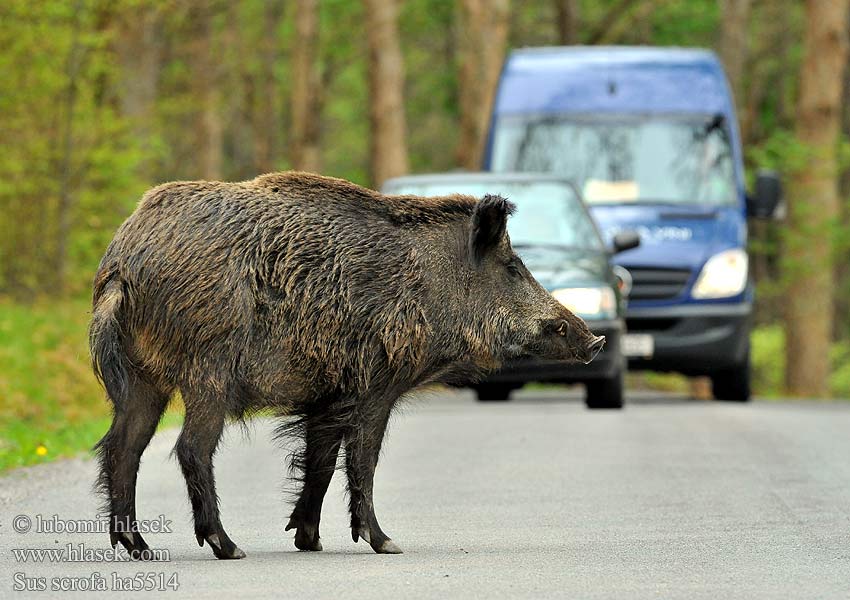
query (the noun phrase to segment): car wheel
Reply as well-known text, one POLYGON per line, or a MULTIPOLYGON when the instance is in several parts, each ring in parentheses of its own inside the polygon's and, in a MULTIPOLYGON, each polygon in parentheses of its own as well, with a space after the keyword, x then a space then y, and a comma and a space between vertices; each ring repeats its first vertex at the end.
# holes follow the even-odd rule
POLYGON ((507 384, 481 384, 475 387, 478 401, 506 401, 510 399, 510 394, 514 388, 507 384))
POLYGON ((622 368, 613 377, 590 381, 586 382, 586 406, 590 409, 621 409, 624 404, 624 374, 622 368))
POLYGON ((711 375, 712 388, 712 392, 715 399, 720 401, 747 402, 751 399, 751 389, 750 384, 751 374, 749 352, 748 350, 746 359, 743 364, 730 369, 719 371, 711 375))

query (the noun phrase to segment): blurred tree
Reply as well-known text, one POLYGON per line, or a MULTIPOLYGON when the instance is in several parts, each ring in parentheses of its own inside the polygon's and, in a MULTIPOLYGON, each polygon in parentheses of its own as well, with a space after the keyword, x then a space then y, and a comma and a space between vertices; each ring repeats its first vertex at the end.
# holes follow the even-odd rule
POLYGON ((70 18, 70 45, 65 58, 65 89, 61 97, 61 127, 59 155, 56 160, 56 169, 58 181, 57 226, 55 232, 55 239, 53 260, 54 288, 60 293, 64 292, 67 275, 67 261, 68 241, 71 225, 71 214, 74 191, 72 157, 75 133, 77 102, 85 50, 81 42, 83 23, 81 22, 83 2, 79 0, 74 4, 70 18))
POLYGON ((295 8, 295 36, 292 54, 291 133, 291 143, 290 148, 292 165, 295 169, 314 172, 319 172, 321 168, 320 153, 320 79, 318 64, 318 47, 319 31, 318 0, 297 0, 295 8))
POLYGON ((125 121, 118 114, 114 100, 115 61, 104 49, 109 47, 113 25, 111 16, 94 0, 80 0, 74 3, 55 0, 33 3, 22 0, 11 0, 0 4, 0 68, 4 77, 0 103, 0 137, 6 142, 0 155, 0 293, 28 300, 40 295, 59 295, 89 286, 92 265, 102 251, 106 232, 116 226, 115 213, 126 215, 125 193, 139 190, 133 171, 140 154, 125 121))
POLYGON ((223 164, 223 144, 224 128, 221 116, 221 100, 222 90, 220 85, 222 80, 221 63, 216 46, 216 8, 212 3, 200 2, 192 5, 190 18, 195 31, 192 47, 192 63, 195 87, 200 111, 196 130, 197 134, 196 150, 198 158, 199 175, 204 179, 215 180, 222 178, 223 164))
POLYGON ((735 100, 740 114, 744 97, 743 80, 748 50, 748 26, 750 14, 751 0, 720 0, 721 14, 721 22, 719 48, 719 53, 734 94, 735 100))
POLYGON ((262 11, 259 16, 261 37, 258 43, 258 51, 259 69, 257 75, 251 80, 252 100, 251 105, 252 127, 254 134, 254 173, 264 173, 274 171, 278 160, 277 156, 280 147, 281 133, 284 127, 279 101, 283 96, 275 74, 277 64, 282 61, 280 27, 284 4, 284 0, 266 0, 262 5, 262 11))
POLYGON ((792 395, 821 396, 828 393, 829 351, 831 341, 834 294, 834 234, 839 213, 837 147, 839 139, 843 74, 847 65, 849 0, 807 0, 803 63, 801 69, 795 133, 802 147, 789 178, 790 221, 785 241, 785 271, 788 278, 786 325, 787 336, 786 351, 786 384, 792 395))
POLYGON ((457 33, 459 37, 459 77, 460 135, 456 155, 457 163, 468 170, 480 170, 482 155, 487 133, 487 126, 506 49, 510 14, 509 0, 460 0, 460 18, 457 33))
MULTIPOLYGON (((158 133, 155 129, 155 114, 163 55, 162 6, 152 1, 148 0, 130 4, 124 8, 120 2, 109 6, 114 13, 115 26, 112 38, 112 47, 117 56, 118 65, 116 86, 122 116, 126 118, 134 136, 151 152, 153 141, 158 133)), ((146 161, 139 165, 139 175, 145 178, 153 177, 153 165, 146 161)))
POLYGON ((369 92, 371 133, 370 138, 370 173, 372 185, 377 188, 388 178, 406 173, 409 169, 406 133, 406 125, 403 99, 404 69, 398 34, 398 9, 397 0, 364 0, 367 34, 369 49, 369 92))
POLYGON ((579 26, 579 5, 578 0, 554 0, 556 11, 556 20, 558 35, 558 42, 562 45, 572 45, 580 43, 578 34, 579 26))

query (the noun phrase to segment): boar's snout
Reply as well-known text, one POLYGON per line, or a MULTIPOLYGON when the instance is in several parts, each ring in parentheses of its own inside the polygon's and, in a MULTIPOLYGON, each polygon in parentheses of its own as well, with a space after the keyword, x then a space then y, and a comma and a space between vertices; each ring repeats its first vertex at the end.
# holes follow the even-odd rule
POLYGON ((595 336, 586 347, 585 354, 586 358, 585 359, 584 364, 588 364, 600 353, 604 346, 606 340, 605 336, 595 336))
POLYGON ((563 318, 552 319, 544 325, 544 333, 554 334, 554 339, 559 340, 558 349, 548 358, 555 358, 557 353, 557 358, 563 358, 589 364, 602 350, 606 341, 605 336, 596 336, 589 330, 583 320, 570 313, 563 318))

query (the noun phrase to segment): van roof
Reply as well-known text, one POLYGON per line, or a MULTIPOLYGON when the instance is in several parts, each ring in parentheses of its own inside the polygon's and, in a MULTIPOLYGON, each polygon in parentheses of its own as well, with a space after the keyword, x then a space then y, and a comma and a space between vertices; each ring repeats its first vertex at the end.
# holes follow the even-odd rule
POLYGON ((721 113, 734 120, 730 91, 719 60, 711 50, 667 47, 640 47, 568 46, 518 49, 512 52, 505 63, 495 107, 495 115, 520 114, 588 113, 721 113))

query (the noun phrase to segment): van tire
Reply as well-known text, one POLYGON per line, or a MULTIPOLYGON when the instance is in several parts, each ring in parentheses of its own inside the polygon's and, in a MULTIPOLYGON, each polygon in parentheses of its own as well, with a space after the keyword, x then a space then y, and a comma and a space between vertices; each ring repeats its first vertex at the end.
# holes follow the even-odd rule
POLYGON ((732 368, 716 372, 711 375, 712 391, 714 398, 719 401, 740 402, 748 402, 751 398, 751 373, 749 352, 748 348, 746 355, 746 359, 744 363, 732 368))
POLYGON ((613 377, 587 381, 585 385, 586 389, 586 405, 588 409, 622 409, 624 404, 624 376, 623 371, 621 368, 613 377))

